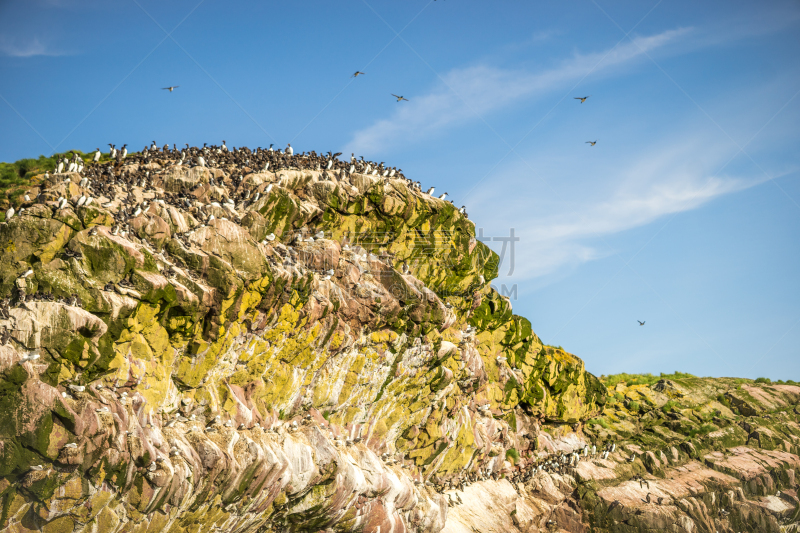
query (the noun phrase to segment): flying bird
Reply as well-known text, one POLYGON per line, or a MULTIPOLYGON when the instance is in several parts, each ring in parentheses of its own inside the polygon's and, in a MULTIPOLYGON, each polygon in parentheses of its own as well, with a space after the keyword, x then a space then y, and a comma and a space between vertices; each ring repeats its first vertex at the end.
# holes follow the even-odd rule
POLYGON ((576 99, 580 100, 580 103, 582 103, 586 101, 591 95, 583 97, 574 97, 574 99, 576 99))
POLYGON ((403 101, 410 101, 402 96, 400 96, 393 94, 391 95, 396 98, 397 98, 397 102, 403 101))
POLYGON ((356 71, 351 77, 352 78, 356 78, 360 75, 366 74, 365 73, 360 71, 356 71))
POLYGON ((173 90, 180 86, 169 86, 171 87, 162 88, 162 90, 168 90, 169 92, 173 92, 173 90))
POLYGON ((598 142, 596 141, 588 141, 585 143, 591 144, 589 145, 593 146, 598 142))
POLYGON ((642 326, 645 325, 645 321, 638 321, 637 319, 637 321, 641 327, 642 326))

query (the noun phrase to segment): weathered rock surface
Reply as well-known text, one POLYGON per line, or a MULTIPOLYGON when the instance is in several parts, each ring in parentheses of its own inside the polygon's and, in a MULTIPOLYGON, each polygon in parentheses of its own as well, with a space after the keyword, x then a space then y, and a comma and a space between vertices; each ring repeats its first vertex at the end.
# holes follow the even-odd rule
POLYGON ((217 155, 213 168, 176 166, 178 155, 139 157, 89 168, 90 182, 75 174, 49 175, 22 214, 0 224, 0 305, 0 495, 3 531, 91 532, 200 531, 528 532, 777 531, 798 521, 797 485, 800 387, 727 379, 685 378, 609 389, 568 352, 545 345, 487 282, 496 275, 496 256, 475 238, 474 225, 451 204, 415 190, 405 179, 352 173, 339 161, 331 172, 312 169, 307 160, 239 151, 217 155), (270 158, 276 171, 253 171, 256 157, 270 158))

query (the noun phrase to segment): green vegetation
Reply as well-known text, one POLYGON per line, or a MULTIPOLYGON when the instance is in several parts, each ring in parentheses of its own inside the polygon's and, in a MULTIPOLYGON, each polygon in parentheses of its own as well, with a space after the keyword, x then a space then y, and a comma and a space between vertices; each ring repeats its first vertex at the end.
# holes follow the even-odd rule
POLYGON ((755 383, 766 384, 780 384, 797 385, 798 383, 793 380, 779 380, 773 381, 769 378, 764 377, 760 377, 754 380, 755 383))
POLYGON ((695 429, 691 429, 688 433, 688 438, 692 439, 699 435, 705 435, 709 433, 718 429, 716 425, 710 424, 705 424, 700 427, 695 429))
POLYGON ((34 177, 47 171, 52 172, 56 167, 58 159, 65 156, 69 157, 73 153, 77 153, 87 160, 88 156, 77 150, 52 155, 48 157, 41 154, 38 159, 22 159, 12 163, 0 162, 0 203, 4 200, 14 203, 26 188, 36 184, 32 181, 34 177))
POLYGON ((632 374, 624 373, 606 376, 601 376, 600 380, 605 385, 611 389, 620 383, 624 383, 628 386, 637 385, 651 385, 663 379, 672 379, 670 380, 680 379, 697 378, 694 375, 677 371, 671 374, 666 374, 662 373, 657 376, 649 373, 643 374, 632 374))
POLYGON ((599 418, 593 418, 587 421, 587 425, 598 425, 605 429, 611 429, 610 425, 609 424, 606 420, 606 419, 601 417, 599 418))
POLYGON ((674 410, 674 409, 677 404, 677 402, 673 400, 670 400, 661 407, 662 412, 667 413, 668 413, 674 410))
POLYGON ((628 406, 628 410, 632 413, 636 414, 637 413, 641 410, 641 406, 639 402, 637 401, 631 401, 629 405, 628 406))
POLYGON ((506 451, 506 459, 510 461, 515 464, 518 462, 520 457, 518 452, 515 448, 511 448, 506 451))

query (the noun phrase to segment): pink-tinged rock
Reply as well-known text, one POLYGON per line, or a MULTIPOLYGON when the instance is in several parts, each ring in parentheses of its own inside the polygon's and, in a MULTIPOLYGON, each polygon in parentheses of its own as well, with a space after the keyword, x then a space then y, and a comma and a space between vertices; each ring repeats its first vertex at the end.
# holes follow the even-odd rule
POLYGON ((139 234, 142 238, 146 238, 151 241, 159 248, 163 245, 163 243, 171 238, 171 231, 169 226, 164 219, 157 215, 153 214, 146 216, 143 214, 129 221, 131 228, 139 234))
POLYGON ((79 335, 94 344, 104 335, 108 328, 102 320, 88 311, 78 307, 74 307, 55 302, 27 302, 25 306, 11 308, 9 312, 14 321, 15 326, 12 335, 21 343, 31 350, 46 348, 61 349, 70 342, 72 336, 79 335))

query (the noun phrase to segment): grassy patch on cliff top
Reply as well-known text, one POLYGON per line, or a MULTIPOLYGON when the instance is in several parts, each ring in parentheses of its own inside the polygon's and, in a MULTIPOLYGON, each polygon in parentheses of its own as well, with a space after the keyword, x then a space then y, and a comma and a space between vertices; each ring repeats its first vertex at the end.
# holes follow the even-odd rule
MULTIPOLYGON (((657 376, 649 373, 637 374, 622 373, 599 377, 600 381, 608 388, 613 389, 618 383, 623 383, 627 386, 640 385, 651 385, 663 379, 674 380, 697 379, 697 376, 687 373, 677 371, 670 374, 661 373, 657 376)), ((717 381, 724 382, 730 382, 741 385, 750 383, 767 384, 780 384, 797 385, 798 382, 791 380, 780 380, 774 381, 768 378, 761 377, 754 380, 745 378, 713 378, 717 381)))
POLYGON ((68 157, 73 153, 77 153, 86 160, 90 159, 89 155, 84 154, 78 149, 48 156, 40 155, 38 159, 28 158, 19 160, 12 163, 0 162, 0 201, 4 205, 15 202, 25 189, 36 184, 32 181, 35 176, 55 169, 59 158, 68 157))
POLYGON ((624 383, 628 386, 637 385, 651 385, 663 379, 668 379, 672 380, 681 379, 696 378, 697 376, 687 373, 677 371, 671 374, 660 373, 659 375, 654 375, 649 373, 641 374, 633 374, 623 373, 599 377, 600 381, 609 388, 613 388, 620 383, 624 383))

